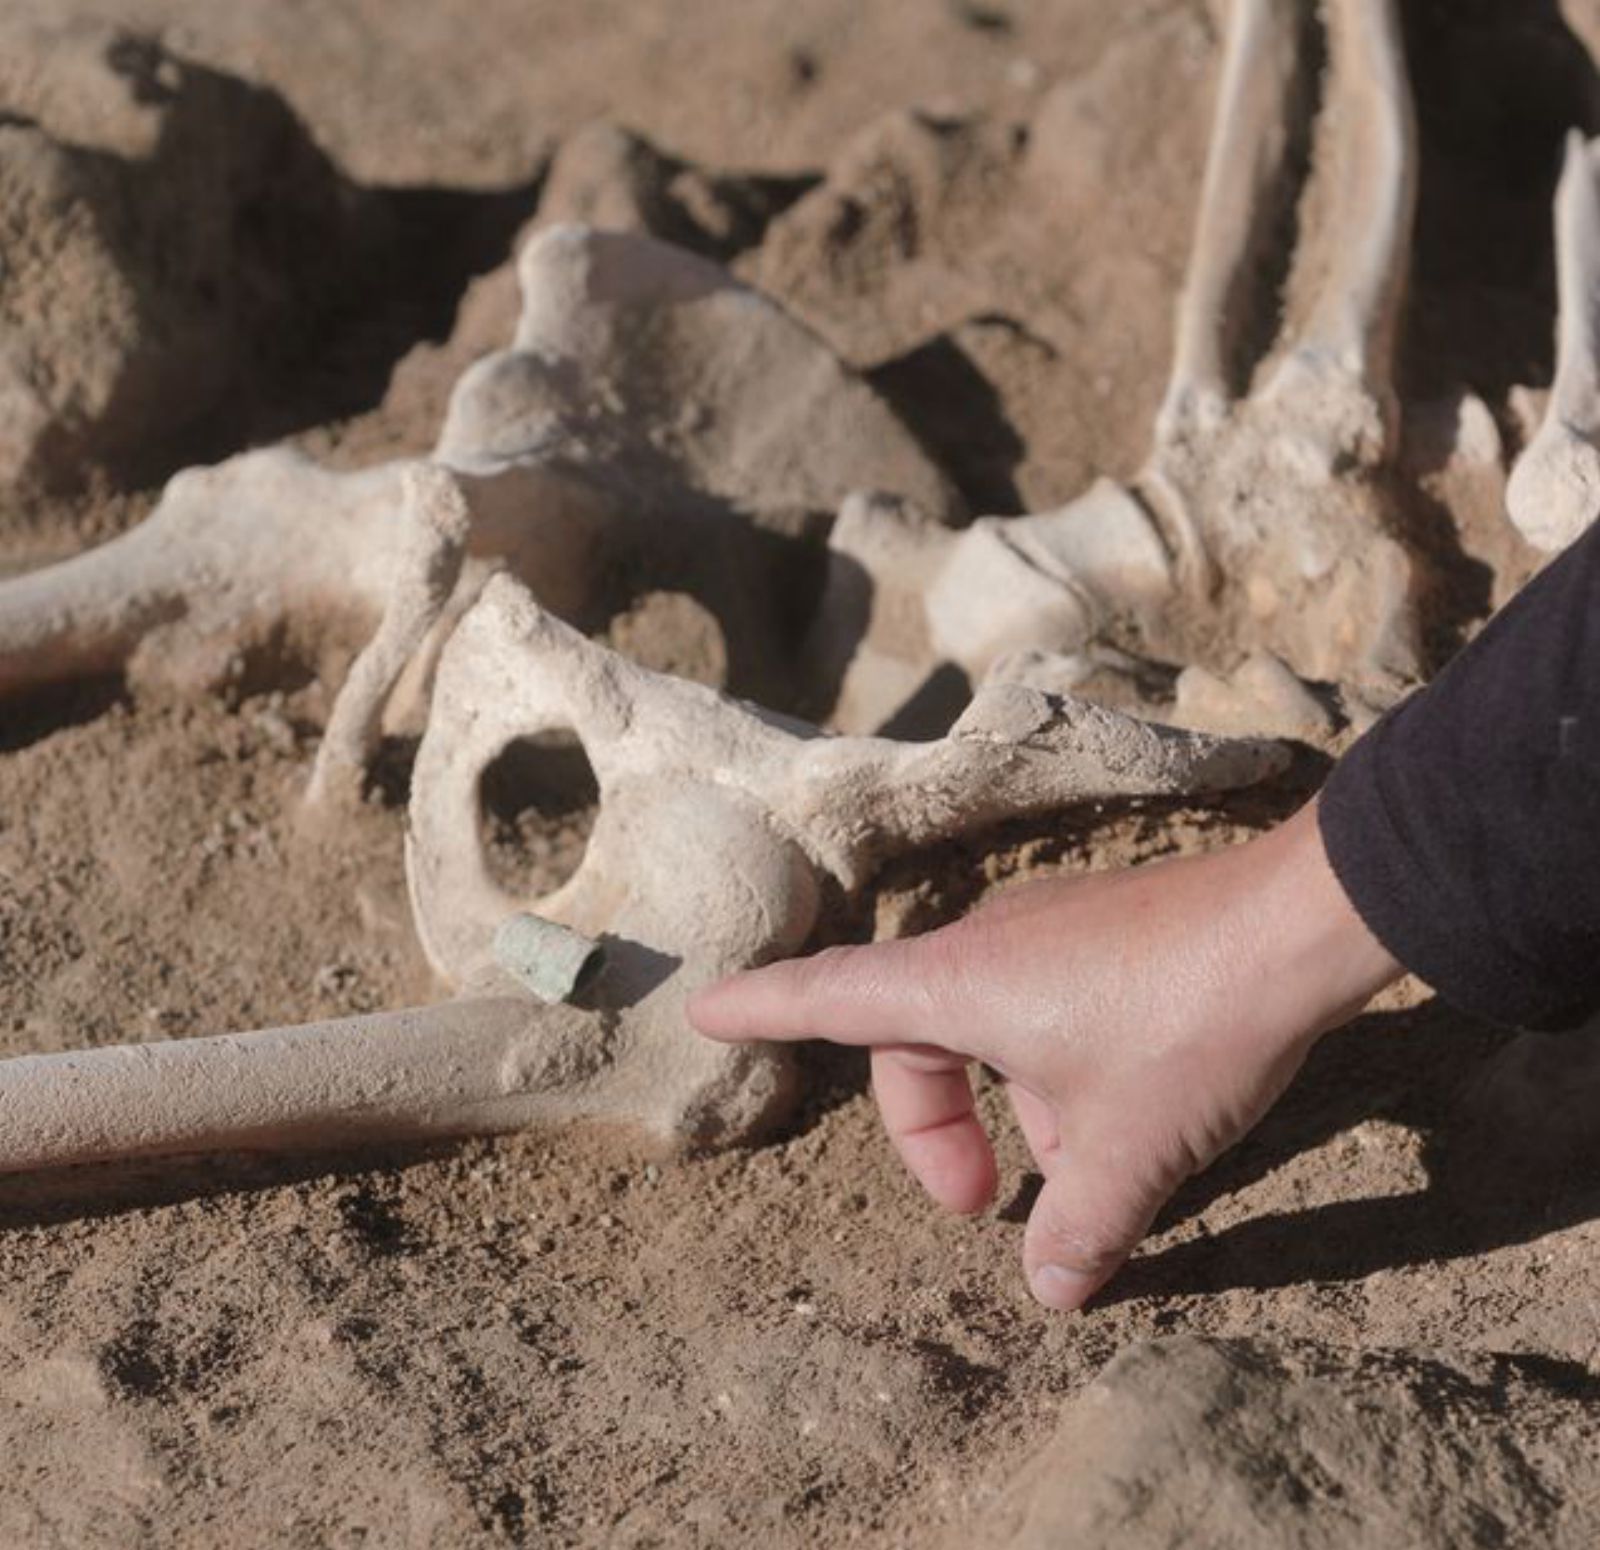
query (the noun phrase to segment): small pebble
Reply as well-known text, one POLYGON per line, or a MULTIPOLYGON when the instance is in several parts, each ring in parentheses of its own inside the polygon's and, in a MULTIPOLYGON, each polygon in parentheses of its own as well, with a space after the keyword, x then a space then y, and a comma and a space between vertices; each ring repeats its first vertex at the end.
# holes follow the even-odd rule
POLYGON ((1034 61, 1025 57, 1020 57, 1012 60, 1007 67, 1007 77, 1010 84, 1020 90, 1029 91, 1037 88, 1041 81, 1043 73, 1039 65, 1034 61))

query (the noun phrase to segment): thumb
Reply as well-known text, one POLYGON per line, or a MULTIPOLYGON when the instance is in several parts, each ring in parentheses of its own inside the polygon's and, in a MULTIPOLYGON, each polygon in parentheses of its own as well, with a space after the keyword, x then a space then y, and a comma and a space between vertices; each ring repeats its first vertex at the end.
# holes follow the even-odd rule
POLYGON ((786 960, 716 982, 691 994, 686 1009, 690 1022, 702 1034, 722 1041, 823 1039, 850 1045, 921 1042, 928 1037, 934 1015, 925 968, 927 938, 912 938, 859 947, 833 947, 806 958, 786 960))
POLYGON ((1118 1158, 1115 1153, 1064 1147, 1031 1212, 1024 1239, 1023 1265, 1034 1296, 1047 1307, 1065 1312, 1079 1309, 1112 1278, 1144 1236, 1156 1214, 1182 1180, 1182 1172, 1167 1176, 1118 1158))

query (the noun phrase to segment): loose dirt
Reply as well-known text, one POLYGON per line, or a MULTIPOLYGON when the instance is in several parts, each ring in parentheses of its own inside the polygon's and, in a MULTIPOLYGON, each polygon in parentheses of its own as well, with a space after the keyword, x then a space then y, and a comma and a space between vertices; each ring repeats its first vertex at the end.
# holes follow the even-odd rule
MULTIPOLYGON (((234 1159, 0 1183, 0 1543, 11 1545, 919 1545, 968 1532, 1105 1362, 1135 1339, 1168 1334, 1537 1357, 1546 1379, 1590 1395, 1600 1341, 1600 1186, 1584 1127, 1554 1147, 1486 1127, 1470 1092, 1509 1036, 1462 1019, 1411 985, 1328 1041, 1262 1129, 1181 1194, 1117 1285, 1081 1318, 1051 1317, 1030 1302, 1017 1263, 1033 1178, 989 1090, 1006 1175, 999 1208, 976 1222, 938 1216, 888 1155, 853 1055, 812 1052, 808 1103, 785 1134, 750 1152, 665 1164, 624 1139, 585 1134, 281 1163, 234 1159)), ((221 450, 294 429, 313 450, 352 462, 426 444, 459 366, 500 337, 515 299, 501 266, 556 148, 597 117, 635 129, 688 166, 765 181, 732 228, 691 202, 741 273, 774 292, 887 391, 979 510, 1034 510, 1136 465, 1165 370, 1169 309, 1187 245, 1218 56, 1216 16, 1197 0, 931 0, 918 6, 850 0, 458 0, 8 1, 18 14, 66 11, 160 33, 173 51, 281 93, 340 174, 406 214, 392 278, 330 334, 326 359, 283 367, 221 450), (471 224, 443 273, 427 222, 471 224)), ((318 685, 174 704, 98 684, 0 712, 0 1055, 263 1026, 406 1003, 433 993, 410 927, 399 856, 407 747, 396 743, 367 811, 334 839, 302 837, 294 813, 327 703, 318 685)), ((1416 283, 1404 368, 1413 397, 1470 384, 1510 426, 1509 389, 1548 381, 1552 324, 1548 209, 1562 128, 1595 123, 1600 5, 1418 1, 1405 8, 1426 153, 1416 283)), ((1312 757, 1279 790, 1219 809, 1125 808, 1053 833, 1008 833, 899 866, 842 936, 925 928, 1013 877, 1124 864, 1231 842, 1294 807, 1319 777, 1312 757)), ((147 509, 158 471, 0 510, 0 574, 122 528, 147 509)), ((1528 570, 1528 556, 1482 516, 1458 531, 1436 513, 1429 539, 1446 561, 1441 650, 1528 570)), ((570 792, 555 811, 493 814, 505 867, 570 866, 584 818, 570 792)), ((698 622, 665 608, 630 621, 624 648, 714 678, 698 622)))

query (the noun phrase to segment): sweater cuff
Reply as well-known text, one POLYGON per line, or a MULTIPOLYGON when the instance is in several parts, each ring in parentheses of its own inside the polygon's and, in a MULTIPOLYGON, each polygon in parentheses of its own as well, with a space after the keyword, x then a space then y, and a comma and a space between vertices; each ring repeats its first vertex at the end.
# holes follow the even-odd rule
POLYGON ((1408 835, 1403 806, 1390 800, 1386 774, 1391 740, 1402 733, 1409 704, 1399 707, 1356 743, 1334 769, 1319 797, 1318 821, 1325 852, 1342 889, 1370 931, 1394 958, 1458 1009, 1487 1020, 1517 1027, 1550 1030, 1573 1028, 1593 1014, 1593 1008, 1553 996, 1548 977, 1489 932, 1468 890, 1471 885, 1469 864, 1453 875, 1433 869, 1408 835))

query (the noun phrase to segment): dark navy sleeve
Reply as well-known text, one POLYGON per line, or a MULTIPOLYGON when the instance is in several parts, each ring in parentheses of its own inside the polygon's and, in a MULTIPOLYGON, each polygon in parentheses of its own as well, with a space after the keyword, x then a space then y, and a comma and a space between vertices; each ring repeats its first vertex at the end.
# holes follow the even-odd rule
POLYGON ((1337 764, 1319 799, 1319 822, 1331 865, 1356 909, 1391 954, 1450 1002, 1491 1020, 1532 1028, 1570 1027, 1600 1010, 1600 528, 1598 523, 1522 590, 1436 678, 1380 721, 1337 764))

